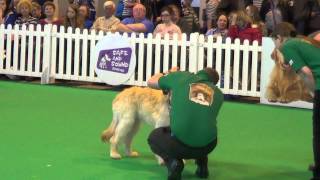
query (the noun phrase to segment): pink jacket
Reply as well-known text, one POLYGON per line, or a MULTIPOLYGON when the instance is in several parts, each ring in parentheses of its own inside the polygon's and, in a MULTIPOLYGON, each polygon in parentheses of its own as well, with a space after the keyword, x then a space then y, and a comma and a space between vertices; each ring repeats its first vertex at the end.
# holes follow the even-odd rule
POLYGON ((248 39, 251 45, 254 40, 257 40, 260 45, 262 41, 262 32, 257 28, 252 28, 250 23, 244 29, 240 29, 238 26, 234 25, 231 26, 228 31, 228 37, 230 37, 233 41, 237 38, 239 38, 241 42, 242 44, 244 40, 247 39, 248 39))

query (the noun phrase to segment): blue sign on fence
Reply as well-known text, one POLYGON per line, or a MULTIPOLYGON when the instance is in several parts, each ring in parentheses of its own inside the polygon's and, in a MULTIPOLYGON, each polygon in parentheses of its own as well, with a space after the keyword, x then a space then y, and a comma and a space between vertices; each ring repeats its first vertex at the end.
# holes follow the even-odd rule
POLYGON ((97 68, 101 70, 110 71, 121 73, 125 74, 128 73, 131 56, 132 51, 131 48, 117 48, 119 49, 101 50, 98 59, 97 68))

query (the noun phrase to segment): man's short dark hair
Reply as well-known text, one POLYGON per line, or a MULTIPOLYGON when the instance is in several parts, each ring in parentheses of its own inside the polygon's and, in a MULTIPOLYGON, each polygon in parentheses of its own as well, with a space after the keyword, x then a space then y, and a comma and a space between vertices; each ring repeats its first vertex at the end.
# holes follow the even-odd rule
POLYGON ((204 70, 208 75, 210 79, 213 83, 215 85, 217 84, 219 80, 219 76, 218 72, 214 69, 209 67, 205 68, 204 70))

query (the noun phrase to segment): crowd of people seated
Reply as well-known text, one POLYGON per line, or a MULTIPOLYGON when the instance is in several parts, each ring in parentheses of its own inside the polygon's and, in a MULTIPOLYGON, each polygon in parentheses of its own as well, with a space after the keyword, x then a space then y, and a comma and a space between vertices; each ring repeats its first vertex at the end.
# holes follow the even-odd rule
POLYGON ((172 39, 173 34, 177 33, 180 39, 182 33, 188 34, 195 32, 226 38, 229 37, 233 40, 239 38, 242 43, 246 38, 251 42, 257 40, 260 44, 263 36, 269 36, 272 31, 277 24, 284 21, 292 23, 297 28, 299 33, 305 35, 316 32, 320 29, 320 4, 319 0, 240 0, 236 1, 228 0, 205 0, 206 5, 201 18, 191 5, 192 0, 168 0, 164 1, 156 0, 119 0, 117 4, 113 1, 107 0, 103 5, 104 9, 103 16, 96 17, 96 9, 93 0, 69 0, 69 5, 64 15, 60 17, 55 16, 57 9, 56 5, 52 1, 36 0, 0 0, 0 24, 11 25, 17 24, 21 27, 24 23, 27 27, 31 24, 36 25, 54 24, 60 26, 84 29, 94 29, 98 31, 111 32, 120 32, 153 33, 154 37, 158 33, 163 37, 167 32, 172 39), (200 17, 204 22, 201 27, 199 21, 200 17))
POLYGON ((201 19, 205 22, 200 27, 199 18, 199 14, 191 6, 192 0, 119 0, 116 5, 115 1, 108 0, 103 4, 104 10, 103 16, 97 18, 94 2, 93 0, 68 0, 69 4, 65 13, 59 17, 55 16, 57 9, 56 5, 52 1, 36 0, 0 0, 0 24, 11 25, 17 24, 21 27, 24 23, 27 27, 31 24, 36 25, 54 24, 60 26, 84 29, 94 29, 98 31, 111 32, 122 32, 153 33, 154 37, 158 32, 162 38, 166 32, 172 38, 173 34, 177 32, 179 39, 182 33, 188 34, 195 32, 226 38, 229 37, 233 40, 239 38, 242 42, 247 39, 251 42, 257 40, 260 44, 263 36, 269 36, 276 25, 284 21, 292 23, 297 28, 299 33, 303 35, 307 35, 319 31, 320 27, 320 0, 214 0, 206 0, 201 19))

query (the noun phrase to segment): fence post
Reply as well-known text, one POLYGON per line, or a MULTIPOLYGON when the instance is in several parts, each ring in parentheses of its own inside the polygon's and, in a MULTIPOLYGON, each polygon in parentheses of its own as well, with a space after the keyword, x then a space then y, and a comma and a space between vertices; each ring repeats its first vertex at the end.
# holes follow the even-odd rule
POLYGON ((5 40, 4 42, 5 37, 4 28, 5 30, 4 24, 1 24, 0 27, 0 74, 4 73, 2 72, 3 68, 3 63, 5 59, 5 53, 4 46, 5 40))
POLYGON ((191 34, 190 35, 190 40, 189 57, 189 71, 192 72, 197 72, 198 70, 198 52, 199 48, 198 44, 199 34, 197 33, 193 33, 191 34))
POLYGON ((55 81, 56 73, 57 69, 56 64, 57 66, 57 59, 58 55, 57 50, 57 37, 58 29, 57 25, 53 25, 52 27, 51 34, 51 49, 50 47, 51 56, 50 67, 51 65, 50 72, 50 76, 49 83, 54 83, 55 81))
POLYGON ((51 68, 51 60, 52 62, 51 55, 52 51, 51 44, 52 32, 51 34, 52 26, 53 25, 45 25, 44 28, 44 33, 43 50, 43 58, 42 63, 43 61, 43 68, 41 78, 41 84, 47 84, 50 82, 51 68))
POLYGON ((203 34, 202 34, 198 36, 198 40, 197 47, 198 47, 197 52, 198 52, 197 57, 198 57, 197 59, 198 63, 197 70, 201 70, 203 69, 205 64, 204 63, 204 55, 205 57, 204 53, 205 39, 205 38, 203 34))

